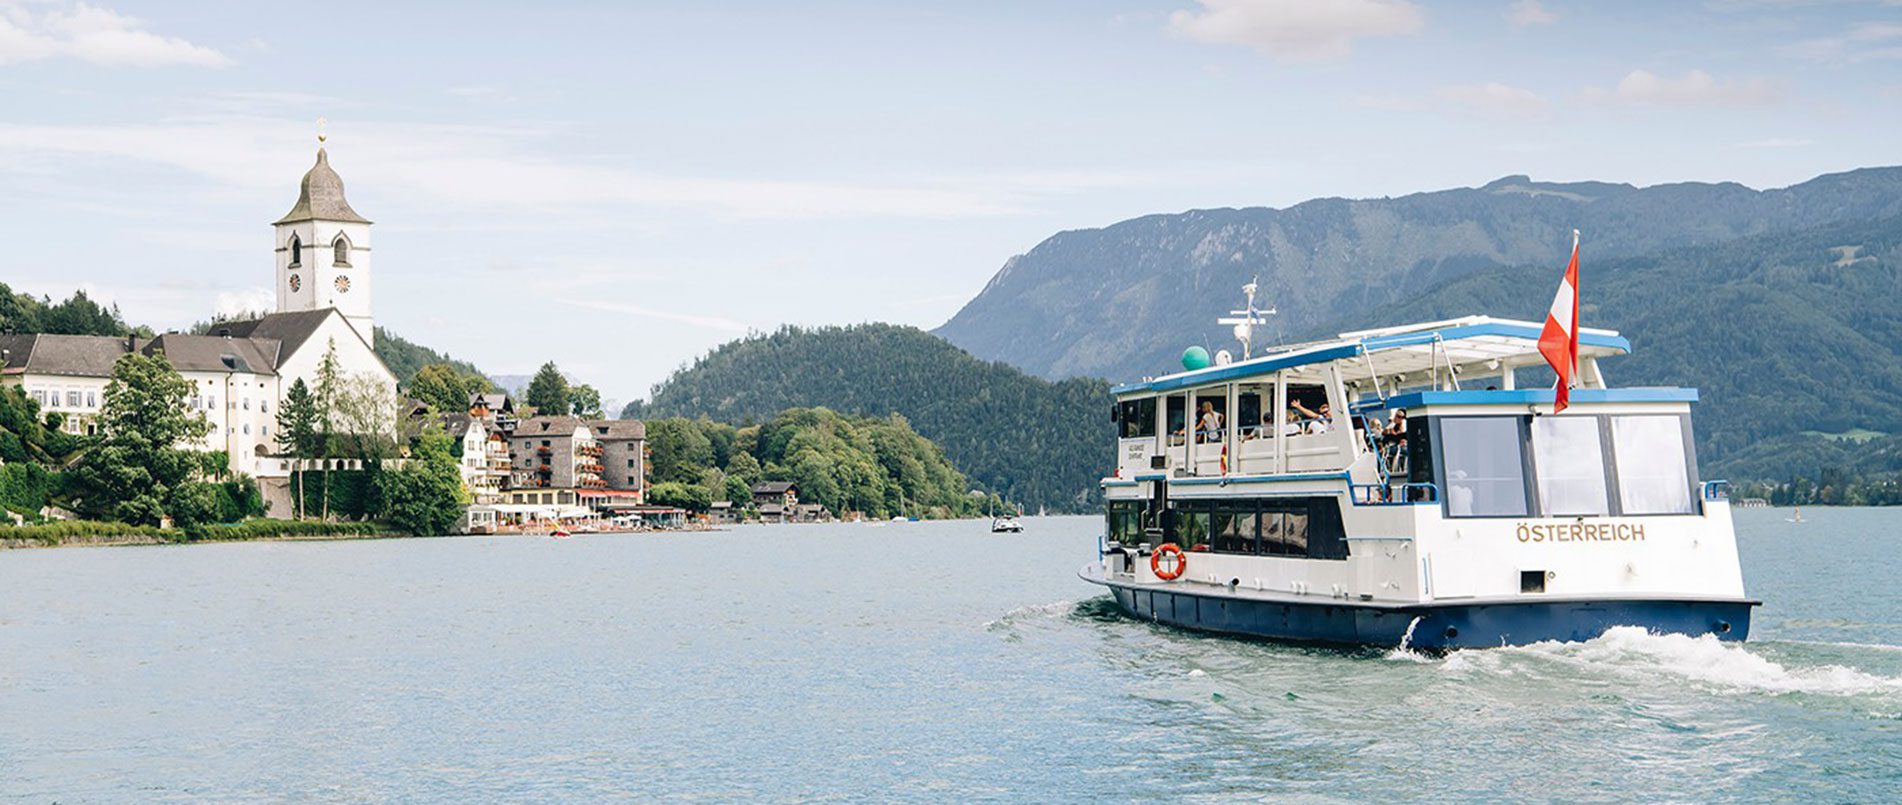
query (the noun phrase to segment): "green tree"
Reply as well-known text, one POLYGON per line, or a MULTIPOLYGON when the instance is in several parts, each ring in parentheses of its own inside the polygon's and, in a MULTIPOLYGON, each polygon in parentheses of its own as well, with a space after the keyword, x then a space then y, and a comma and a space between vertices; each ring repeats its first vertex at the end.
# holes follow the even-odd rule
POLYGON ((604 417, 601 395, 597 389, 587 384, 580 384, 572 387, 569 394, 571 411, 576 416, 589 419, 599 419, 604 417))
POLYGON ((455 527, 468 500, 455 459, 451 455, 451 438, 438 428, 428 428, 419 436, 411 457, 401 468, 377 473, 375 483, 381 516, 394 527, 418 536, 436 536, 450 533, 455 527))
MULTIPOLYGON (((319 415, 315 399, 303 378, 296 378, 286 393, 277 415, 278 437, 281 447, 293 457, 299 459, 314 458, 320 450, 322 438, 319 431, 319 415)), ((304 471, 300 463, 293 473, 295 507, 294 516, 301 520, 304 516, 304 471)))
POLYGON ((712 496, 701 485, 675 482, 668 482, 655 485, 648 490, 647 500, 655 505, 674 506, 698 513, 706 511, 712 503, 712 496))
POLYGON ((570 412, 572 402, 569 384, 553 361, 543 365, 532 379, 524 396, 524 402, 535 409, 539 416, 564 416, 570 412))
POLYGON ((702 469, 715 465, 712 442, 695 421, 682 418, 670 418, 646 422, 646 446, 649 452, 648 466, 649 478, 656 483, 674 482, 692 484, 700 482, 702 469))
POLYGON ((477 391, 486 391, 486 381, 482 381, 480 387, 475 381, 482 380, 474 376, 464 375, 449 364, 437 363, 422 366, 407 383, 407 393, 442 412, 459 412, 468 410, 470 394, 477 391))
POLYGON ((733 504, 736 509, 744 509, 751 505, 751 487, 747 482, 735 475, 728 475, 725 480, 724 497, 733 504))
POLYGON ((98 420, 104 433, 97 445, 87 451, 71 472, 70 481, 79 501, 79 510, 90 517, 150 525, 159 523, 171 507, 179 506, 187 513, 196 513, 200 499, 195 491, 179 492, 200 466, 196 454, 180 446, 205 438, 212 426, 203 417, 188 412, 185 402, 194 385, 182 377, 162 354, 148 356, 133 352, 119 358, 113 368, 98 420))

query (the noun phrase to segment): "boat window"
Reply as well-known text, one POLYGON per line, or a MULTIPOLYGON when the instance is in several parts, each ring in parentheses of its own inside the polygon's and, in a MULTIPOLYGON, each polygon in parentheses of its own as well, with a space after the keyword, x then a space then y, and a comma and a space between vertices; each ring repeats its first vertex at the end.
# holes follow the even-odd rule
POLYGON ((1663 514, 1687 514, 1693 512, 1683 418, 1675 415, 1612 416, 1612 439, 1617 468, 1620 504, 1624 515, 1663 514))
POLYGON ((1109 540, 1129 545, 1135 545, 1143 542, 1144 531, 1142 525, 1143 502, 1139 501, 1113 501, 1106 504, 1106 535, 1109 540))
POLYGON ((1253 554, 1256 550, 1256 530, 1257 516, 1252 501, 1240 501, 1238 506, 1231 507, 1217 515, 1214 546, 1214 551, 1226 553, 1253 554))
POLYGON ((1316 433, 1325 431, 1327 424, 1322 418, 1323 408, 1327 406, 1327 397, 1325 389, 1318 385, 1299 385, 1290 383, 1287 388, 1288 400, 1288 410, 1283 415, 1286 420, 1297 423, 1298 431, 1293 430, 1289 433, 1316 433))
POLYGON ((1445 417, 1440 420, 1440 436, 1447 514, 1452 517, 1524 516, 1528 514, 1521 422, 1519 417, 1445 417))
POLYGON ((1242 438, 1255 438, 1260 435, 1259 426, 1263 424, 1271 424, 1263 420, 1264 408, 1263 401, 1269 392, 1259 385, 1244 385, 1238 388, 1236 417, 1235 422, 1242 438))
POLYGON ((1152 397, 1124 401, 1119 404, 1118 414, 1120 438, 1141 438, 1154 436, 1156 427, 1156 399, 1152 397))
POLYGON ((1210 515, 1208 509, 1197 506, 1182 507, 1176 511, 1176 533, 1172 541, 1185 550, 1208 550, 1210 515))
POLYGON ((1598 417, 1543 416, 1532 419, 1531 431, 1540 513, 1550 516, 1583 515, 1606 515, 1610 513, 1598 417))
POLYGON ((1206 396, 1196 397, 1195 428, 1198 443, 1207 443, 1224 441, 1227 424, 1226 396, 1221 389, 1209 389, 1206 396))
POLYGON ((1170 445, 1182 445, 1181 437, 1186 431, 1186 395, 1173 395, 1167 398, 1166 407, 1166 421, 1165 426, 1171 438, 1170 445))

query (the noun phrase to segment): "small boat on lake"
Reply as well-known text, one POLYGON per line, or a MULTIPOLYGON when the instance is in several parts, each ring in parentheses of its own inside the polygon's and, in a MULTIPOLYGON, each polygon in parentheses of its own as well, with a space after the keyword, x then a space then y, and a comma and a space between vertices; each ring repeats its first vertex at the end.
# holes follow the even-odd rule
POLYGON ((1024 530, 1021 521, 1011 515, 1005 515, 994 518, 991 525, 991 533, 1020 533, 1024 530))
POLYGON ((1610 388, 1598 363, 1629 352, 1630 343, 1613 330, 1578 330, 1577 379, 1564 412, 1553 414, 1555 390, 1519 388, 1516 373, 1543 365, 1538 323, 1476 317, 1346 333, 1333 340, 1271 348, 1236 361, 1221 354, 1210 364, 1113 388, 1118 436, 1115 471, 1103 480, 1107 529, 1099 559, 1079 572, 1084 580, 1107 587, 1121 608, 1137 617, 1196 630, 1281 640, 1399 646, 1435 650, 1591 639, 1616 626, 1638 626, 1656 632, 1744 640, 1756 602, 1745 595, 1725 482, 1699 480, 1689 409, 1699 395, 1689 388, 1610 388))

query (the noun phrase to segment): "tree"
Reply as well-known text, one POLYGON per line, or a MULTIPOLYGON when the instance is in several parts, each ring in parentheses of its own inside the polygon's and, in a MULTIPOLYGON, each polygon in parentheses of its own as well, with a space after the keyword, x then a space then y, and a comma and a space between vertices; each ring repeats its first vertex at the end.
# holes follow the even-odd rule
POLYGON ((548 416, 563 416, 568 414, 572 407, 571 391, 567 381, 553 361, 543 365, 532 379, 524 394, 524 402, 536 410, 537 415, 548 416))
POLYGON ((439 411, 447 412, 467 411, 472 394, 489 392, 493 385, 482 375, 465 372, 448 363, 433 363, 421 367, 408 382, 407 390, 410 395, 429 404, 439 411))
POLYGON ((656 483, 675 482, 693 484, 701 481, 701 469, 715 464, 712 442, 693 420, 681 418, 651 420, 646 423, 646 445, 649 451, 648 466, 649 477, 656 483))
POLYGON ((181 489, 199 467, 198 457, 181 446, 205 438, 213 426, 200 415, 188 413, 185 402, 194 385, 182 377, 162 354, 148 356, 131 352, 115 361, 98 420, 103 433, 98 445, 86 452, 71 474, 72 487, 79 497, 79 510, 87 516, 155 526, 172 508, 191 515, 199 512, 203 497, 195 491, 181 489))
POLYGON ((647 500, 656 505, 673 506, 696 512, 705 512, 712 504, 712 497, 704 487, 694 484, 669 482, 655 485, 648 491, 647 500))
POLYGON ((724 496, 737 509, 744 509, 751 505, 751 486, 739 477, 734 475, 728 475, 725 480, 724 496))
POLYGON ((570 407, 574 416, 590 419, 599 419, 604 417, 601 394, 595 388, 587 384, 582 384, 571 387, 569 395, 570 407))
MULTIPOLYGON (((279 445, 292 456, 298 459, 315 457, 321 447, 321 437, 318 430, 319 415, 314 398, 303 378, 297 378, 286 392, 277 416, 279 445)), ((303 470, 300 466, 293 474, 295 503, 295 517, 303 519, 303 470)))
POLYGON ((418 536, 437 536, 450 533, 454 529, 468 500, 456 462, 450 452, 451 438, 439 428, 430 427, 420 435, 410 460, 399 469, 379 472, 376 477, 376 491, 381 502, 380 513, 392 526, 418 536))

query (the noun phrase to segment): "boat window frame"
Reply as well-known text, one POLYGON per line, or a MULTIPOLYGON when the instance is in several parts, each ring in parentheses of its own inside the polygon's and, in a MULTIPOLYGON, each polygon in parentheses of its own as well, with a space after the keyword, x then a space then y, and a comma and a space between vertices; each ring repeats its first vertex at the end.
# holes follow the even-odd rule
POLYGON ((1414 442, 1413 428, 1424 427, 1425 442, 1419 446, 1431 459, 1431 478, 1420 477, 1419 472, 1426 467, 1418 462, 1410 462, 1410 482, 1432 483, 1439 489, 1441 515, 1448 519, 1531 519, 1549 517, 1665 517, 1702 516, 1705 512, 1704 503, 1697 491, 1701 482, 1691 415, 1686 411, 1666 412, 1622 411, 1569 416, 1598 420, 1599 446, 1607 498, 1606 512, 1601 514, 1553 514, 1546 511, 1538 489, 1539 478, 1536 454, 1532 441, 1532 420, 1538 415, 1500 413, 1420 414, 1409 416, 1409 450, 1414 442), (1441 427, 1447 419, 1512 418, 1519 422, 1520 450, 1526 508, 1526 514, 1452 514, 1445 465, 1445 441, 1441 427), (1623 504, 1618 457, 1613 434, 1614 420, 1621 417, 1668 417, 1678 419, 1681 431, 1689 507, 1685 512, 1646 513, 1626 511, 1623 504))
POLYGON ((1525 519, 1539 516, 1531 452, 1529 414, 1497 413, 1434 415, 1426 417, 1429 424, 1429 440, 1432 447, 1432 464, 1435 481, 1438 487, 1442 516, 1448 519, 1525 519), (1444 422, 1454 419, 1467 420, 1477 419, 1512 420, 1517 430, 1520 473, 1524 511, 1519 513, 1452 514, 1452 492, 1445 464, 1446 440, 1443 433, 1444 422))

